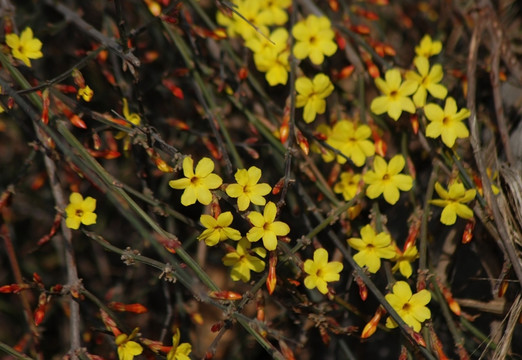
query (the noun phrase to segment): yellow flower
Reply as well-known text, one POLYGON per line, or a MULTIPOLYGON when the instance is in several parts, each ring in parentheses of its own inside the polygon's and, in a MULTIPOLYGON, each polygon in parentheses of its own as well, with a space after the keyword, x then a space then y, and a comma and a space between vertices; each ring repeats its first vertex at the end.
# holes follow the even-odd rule
POLYGON ((384 94, 374 99, 373 100, 370 107, 372 112, 378 115, 386 113, 394 120, 398 120, 403 111, 411 113, 415 113, 415 106, 413 102, 409 97, 411 95, 416 91, 418 85, 414 81, 410 80, 402 81, 399 69, 391 69, 385 72, 385 80, 379 77, 380 78, 375 79, 375 84, 379 90, 384 94))
POLYGON ((274 221, 277 213, 276 205, 272 202, 268 202, 265 207, 263 214, 255 211, 251 212, 248 217, 253 226, 247 233, 247 239, 251 242, 256 242, 262 238, 264 247, 270 251, 275 250, 277 246, 277 236, 285 236, 290 232, 290 228, 286 223, 279 221, 274 221))
POLYGON ((422 39, 419 45, 415 47, 415 52, 417 56, 421 56, 427 58, 440 53, 442 49, 442 43, 439 41, 432 41, 432 40, 431 36, 426 34, 422 39))
POLYGON ((170 181, 169 186, 175 189, 185 189, 181 197, 181 202, 185 207, 193 204, 197 201, 204 205, 208 205, 212 200, 212 195, 210 190, 218 188, 222 184, 222 180, 218 175, 211 173, 214 169, 214 163, 210 158, 206 157, 202 158, 198 163, 194 171, 194 166, 192 158, 188 156, 184 158, 183 165, 183 171, 185 178, 170 181))
POLYGON ((340 120, 334 125, 332 130, 328 132, 326 142, 327 144, 340 151, 344 156, 338 154, 336 158, 334 153, 330 151, 323 155, 323 159, 328 162, 335 158, 340 164, 344 164, 346 161, 346 157, 350 158, 356 166, 362 166, 366 162, 366 158, 375 155, 375 145, 368 139, 371 135, 371 130, 369 126, 362 124, 359 125, 352 121, 346 120, 340 120))
POLYGON ((328 262, 328 253, 324 248, 320 248, 314 251, 313 259, 307 259, 304 263, 304 270, 307 275, 304 280, 304 284, 306 288, 311 289, 317 288, 322 294, 327 294, 328 292, 327 282, 339 281, 340 277, 339 273, 343 270, 343 263, 335 261, 328 262))
POLYGON ((83 100, 87 102, 90 102, 93 96, 93 91, 87 84, 86 86, 78 89, 77 95, 77 99, 79 99, 81 96, 83 100))
POLYGON ((222 259, 225 266, 232 266, 231 275, 232 280, 236 281, 240 280, 247 283, 250 279, 250 271, 261 272, 265 269, 265 262, 257 257, 250 254, 254 253, 263 258, 266 256, 266 249, 259 247, 251 249, 251 243, 246 238, 242 238, 238 243, 236 250, 228 253, 222 259))
POLYGON ((238 199, 238 209, 242 211, 246 210, 251 202, 256 205, 265 205, 266 201, 263 196, 267 195, 271 190, 271 186, 265 183, 257 184, 262 174, 261 170, 253 165, 248 170, 242 169, 237 170, 235 177, 237 184, 231 184, 227 186, 226 191, 228 196, 238 199))
POLYGON ((167 354, 167 360, 190 360, 189 354, 191 353, 192 347, 190 343, 185 343, 179 344, 180 340, 180 330, 176 329, 172 339, 173 345, 167 354))
POLYGON ((288 14, 285 9, 289 8, 292 4, 292 0, 264 0, 264 4, 262 7, 261 16, 265 18, 270 19, 270 25, 281 25, 285 24, 288 20, 288 14))
POLYGON ((448 225, 453 225, 456 221, 457 214, 460 218, 471 219, 473 216, 473 212, 465 203, 469 202, 475 198, 476 194, 476 190, 474 189, 466 190, 463 184, 459 182, 452 183, 449 187, 449 191, 447 191, 437 182, 435 185, 435 189, 437 193, 442 199, 435 199, 430 201, 431 204, 438 206, 443 207, 440 219, 441 223, 448 225))
POLYGON ((38 39, 33 37, 33 32, 31 28, 27 27, 21 33, 20 37, 16 34, 10 34, 6 35, 6 44, 12 49, 12 53, 13 57, 21 60, 26 66, 30 67, 31 65, 29 59, 36 59, 44 57, 41 51, 42 46, 42 42, 38 39))
POLYGON ((269 35, 270 42, 264 38, 254 37, 244 45, 248 46, 254 53, 254 60, 257 70, 266 73, 265 77, 267 81, 271 86, 275 86, 279 84, 285 85, 288 80, 288 71, 290 70, 289 61, 290 52, 287 44, 288 36, 287 30, 283 28, 278 28, 269 35))
POLYGON ((121 334, 116 337, 115 342, 118 347, 118 355, 120 360, 133 360, 135 355, 140 355, 143 351, 142 346, 136 342, 131 340, 137 333, 138 329, 135 329, 131 335, 121 334))
POLYGON ((399 174, 403 169, 405 165, 405 160, 403 156, 399 154, 394 156, 390 161, 388 165, 381 156, 375 156, 373 164, 373 169, 366 172, 363 177, 364 182, 369 185, 366 191, 366 194, 369 198, 374 199, 383 194, 386 201, 392 205, 396 203, 400 196, 399 190, 404 191, 408 191, 412 188, 413 180, 411 176, 403 174, 399 174))
POLYGON ((419 257, 418 251, 416 246, 411 246, 403 252, 396 248, 396 256, 391 260, 397 262, 392 269, 393 272, 399 271, 405 278, 409 278, 412 274, 413 270, 411 264, 414 261, 419 257))
POLYGON ((314 15, 310 15, 305 19, 300 21, 292 28, 292 33, 296 40, 296 43, 293 49, 293 53, 297 59, 304 59, 309 57, 312 63, 316 65, 322 64, 324 60, 324 56, 331 56, 336 52, 337 46, 334 40, 335 34, 331 27, 330 20, 324 16, 318 17, 314 15))
POLYGON ((443 77, 443 72, 441 64, 435 64, 430 70, 428 58, 422 57, 416 57, 414 60, 415 67, 417 68, 418 73, 414 71, 408 71, 405 75, 406 80, 411 80, 418 84, 417 90, 413 96, 413 101, 417 107, 423 107, 426 103, 427 93, 429 92, 434 98, 443 99, 447 96, 447 88, 439 83, 443 77))
POLYGON ((357 194, 359 189, 359 185, 362 178, 360 174, 356 174, 350 171, 351 172, 344 172, 340 174, 340 181, 336 183, 333 189, 335 193, 342 194, 345 201, 348 201, 354 198, 357 194))
POLYGON ((197 238, 205 241, 206 245, 210 246, 214 246, 220 242, 228 239, 237 240, 241 240, 241 235, 239 231, 228 226, 233 222, 233 217, 232 212, 228 211, 220 214, 217 219, 209 215, 201 215, 200 221, 206 228, 197 238))
POLYGON ((396 253, 391 241, 391 236, 387 233, 383 232, 376 234, 373 228, 368 224, 361 229, 361 238, 353 238, 348 239, 348 244, 352 247, 359 251, 359 252, 352 257, 358 265, 362 267, 367 266, 369 273, 375 273, 381 268, 381 259, 390 259, 394 257, 396 253))
POLYGON ((425 106, 424 110, 426 117, 430 122, 426 128, 426 136, 433 138, 441 137, 444 144, 449 147, 453 146, 457 138, 466 138, 470 135, 466 125, 461 121, 467 118, 470 114, 469 110, 465 108, 458 110, 455 100, 449 96, 446 100, 444 110, 439 105, 431 103, 425 106))
POLYGON ((96 223, 97 216, 94 212, 96 207, 96 201, 93 197, 88 197, 84 200, 82 195, 76 192, 72 192, 70 196, 70 202, 65 209, 66 215, 67 215, 66 222, 67 227, 75 230, 79 228, 80 224, 91 225, 96 223))
POLYGON ((263 13, 264 7, 263 1, 236 0, 233 2, 235 11, 232 15, 232 19, 221 12, 217 12, 217 22, 221 25, 227 27, 227 32, 230 37, 241 36, 246 41, 254 37, 261 36, 258 31, 264 34, 268 33, 267 26, 271 24, 271 20, 268 13, 263 13), (237 13, 242 14, 241 18, 237 13))
MULTIPOLYGON (((431 313, 428 307, 425 306, 431 301, 431 295, 429 291, 424 289, 413 295, 410 287, 406 281, 397 281, 394 285, 391 293, 387 294, 385 298, 389 303, 397 312, 404 322, 411 327, 412 327, 415 332, 419 332, 421 328, 421 323, 431 317, 431 313)), ((397 323, 390 317, 388 317, 386 323, 386 327, 391 328, 397 327, 397 323)))
MULTIPOLYGON (((123 98, 123 112, 124 118, 131 124, 125 124, 126 127, 132 127, 132 125, 137 126, 141 124, 141 119, 139 115, 135 113, 130 113, 127 100, 126 98, 123 98)), ((115 139, 124 139, 123 143, 123 147, 125 151, 129 150, 130 146, 130 139, 127 132, 121 131, 115 135, 115 139)))
POLYGON ((326 107, 326 103, 325 98, 329 96, 335 88, 326 74, 321 73, 316 75, 312 80, 306 77, 297 78, 295 85, 297 93, 296 102, 296 107, 304 107, 303 118, 307 124, 316 119, 315 118, 317 114, 324 114, 326 107))

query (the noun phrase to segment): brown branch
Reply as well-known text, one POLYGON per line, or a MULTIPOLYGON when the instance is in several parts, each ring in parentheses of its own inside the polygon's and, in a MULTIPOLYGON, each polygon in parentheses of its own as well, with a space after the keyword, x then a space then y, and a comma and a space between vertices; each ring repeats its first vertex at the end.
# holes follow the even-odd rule
POLYGON ((471 134, 470 139, 474 157, 482 180, 483 189, 488 206, 491 211, 501 239, 504 245, 507 254, 511 262, 519 283, 522 287, 522 267, 512 240, 499 208, 498 204, 492 191, 491 182, 488 176, 480 143, 477 117, 476 102, 476 73, 478 50, 480 42, 480 38, 484 29, 484 23, 480 17, 490 9, 483 9, 483 12, 478 12, 478 17, 471 40, 468 57, 467 74, 468 84, 467 107, 470 111, 469 124, 471 134))

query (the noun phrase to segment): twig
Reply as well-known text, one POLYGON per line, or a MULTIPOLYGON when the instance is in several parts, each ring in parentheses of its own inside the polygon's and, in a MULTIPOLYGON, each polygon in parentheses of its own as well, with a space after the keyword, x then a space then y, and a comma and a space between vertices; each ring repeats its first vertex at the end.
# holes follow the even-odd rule
POLYGON ((484 23, 478 20, 472 35, 468 57, 467 77, 468 81, 468 86, 467 107, 470 111, 469 124, 471 136, 470 141, 473 149, 473 153, 482 181, 484 194, 488 204, 492 212, 500 236, 513 267, 514 271, 521 286, 522 286, 522 266, 518 257, 517 252, 507 230, 506 225, 500 211, 491 187, 491 182, 487 174, 487 170, 484 163, 482 151, 480 145, 475 97, 476 95, 476 76, 477 57, 480 37, 483 31, 484 23))
POLYGON ((44 0, 46 4, 62 14, 66 20, 75 24, 80 29, 100 43, 102 44, 115 53, 127 63, 137 68, 141 66, 140 60, 135 55, 128 51, 124 51, 119 43, 115 39, 106 37, 106 36, 85 21, 75 12, 70 9, 66 6, 53 0, 44 0))

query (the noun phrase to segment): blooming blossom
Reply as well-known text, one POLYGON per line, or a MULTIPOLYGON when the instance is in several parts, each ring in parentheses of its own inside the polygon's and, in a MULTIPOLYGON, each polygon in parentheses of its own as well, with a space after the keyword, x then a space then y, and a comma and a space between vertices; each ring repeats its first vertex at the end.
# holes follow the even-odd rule
POLYGON ((261 2, 264 2, 261 12, 261 16, 264 18, 269 19, 268 21, 269 25, 284 25, 288 20, 288 12, 285 10, 290 7, 292 3, 292 0, 261 0, 261 2))
POLYGON ((219 11, 217 14, 217 23, 227 28, 227 32, 230 37, 239 36, 243 38, 246 42, 254 37, 261 36, 258 31, 262 34, 268 33, 268 26, 272 24, 272 20, 269 12, 264 11, 265 9, 263 1, 238 0, 234 0, 234 11, 230 17, 219 11))
POLYGON ((307 259, 304 263, 304 272, 308 274, 303 281, 306 288, 311 289, 317 288, 322 294, 328 294, 328 282, 338 281, 340 277, 339 273, 343 270, 343 263, 336 261, 328 262, 328 253, 324 248, 320 248, 314 251, 313 259, 307 259))
POLYGON ((417 89, 418 85, 414 81, 410 80, 402 81, 400 71, 397 69, 391 69, 386 71, 384 80, 380 77, 375 79, 375 84, 383 95, 372 100, 370 107, 372 112, 378 115, 386 113, 394 120, 398 120, 403 111, 411 113, 415 113, 415 105, 409 96, 413 94, 417 89))
MULTIPOLYGON (((136 113, 131 113, 129 110, 128 102, 126 98, 123 98, 123 115, 125 119, 128 123, 124 125, 127 127, 137 126, 141 124, 141 120, 140 116, 136 113)), ((130 138, 127 132, 121 131, 115 135, 115 139, 124 139, 123 143, 123 147, 125 151, 129 150, 130 146, 130 138)))
POLYGON ((225 266, 232 266, 231 275, 232 280, 236 281, 240 280, 247 283, 250 279, 250 271, 261 272, 265 269, 265 262, 252 254, 255 254, 263 258, 266 256, 266 249, 259 247, 251 249, 251 244, 246 238, 242 238, 238 243, 235 251, 230 252, 223 257, 222 260, 225 266))
POLYGON ((332 29, 330 20, 325 16, 318 17, 314 15, 310 15, 305 19, 300 21, 292 28, 292 33, 296 40, 296 43, 293 49, 294 56, 298 59, 304 59, 309 57, 312 63, 316 65, 322 64, 324 60, 324 56, 332 56, 337 50, 337 46, 334 40, 335 33, 332 29))
POLYGON ((137 334, 137 329, 135 329, 131 335, 124 334, 120 334, 116 337, 115 342, 118 347, 118 356, 120 360, 133 360, 135 355, 140 355, 143 351, 143 347, 136 342, 131 340, 137 334))
MULTIPOLYGON (((428 307, 425 306, 431 301, 431 295, 429 291, 424 289, 414 294, 413 295, 410 287, 406 281, 398 281, 393 286, 392 292, 386 295, 385 298, 406 324, 413 328, 414 332, 419 332, 421 328, 421 323, 431 317, 431 313, 428 307)), ((397 327, 397 323, 390 317, 388 317, 386 323, 386 327, 391 328, 397 327)))
POLYGON ((453 225, 456 221, 457 216, 466 219, 471 219, 473 216, 473 211, 464 203, 467 203, 474 199, 476 195, 476 190, 472 189, 466 190, 463 184, 459 182, 454 182, 449 186, 449 190, 447 192, 438 181, 435 185, 435 189, 437 193, 442 199, 432 199, 430 203, 437 206, 443 207, 440 219, 441 223, 448 225, 453 225))
POLYGON ((261 178, 262 172, 259 168, 253 166, 248 169, 240 169, 236 171, 235 178, 238 184, 231 184, 227 186, 226 191, 227 195, 234 198, 237 198, 238 208, 241 211, 246 210, 251 202, 256 205, 265 205, 266 201, 264 197, 271 191, 271 186, 265 183, 258 184, 259 179, 261 178))
POLYGON ((42 46, 42 42, 38 39, 33 37, 33 32, 31 28, 27 26, 22 32, 20 36, 14 33, 6 35, 5 39, 7 44, 12 50, 12 54, 14 58, 19 59, 27 66, 29 67, 31 66, 30 59, 36 59, 44 57, 41 51, 42 46))
POLYGON ((183 165, 183 171, 185 178, 169 181, 169 186, 175 189, 185 189, 181 197, 181 202, 185 207, 193 204, 197 201, 204 205, 210 204, 212 197, 210 190, 218 188, 222 183, 222 179, 217 175, 211 172, 214 170, 214 163, 210 158, 206 157, 202 158, 198 163, 194 172, 194 166, 192 158, 188 156, 184 158, 183 165))
POLYGON ((270 42, 266 38, 254 37, 248 42, 245 45, 249 47, 254 53, 254 62, 258 70, 266 73, 265 77, 267 81, 271 86, 275 86, 279 84, 285 85, 288 80, 288 73, 290 69, 289 60, 290 51, 287 42, 289 34, 285 28, 278 28, 269 35, 270 42))
POLYGON ((413 101, 417 107, 423 107, 426 103, 427 93, 429 92, 434 98, 443 99, 447 96, 447 91, 446 87, 439 83, 443 77, 443 72, 441 64, 435 64, 430 70, 428 58, 422 57, 416 57, 414 60, 415 67, 417 68, 418 73, 414 71, 408 71, 405 75, 405 79, 413 81, 419 85, 413 97, 413 101))
POLYGON ((360 174, 358 174, 351 172, 344 172, 340 174, 340 181, 336 183, 333 189, 336 194, 342 194, 345 201, 349 201, 357 195, 362 177, 360 174))
POLYGON ((416 246, 410 246, 403 252, 396 248, 396 255, 391 259, 396 263, 392 269, 393 273, 399 270, 402 275, 406 278, 408 278, 412 275, 413 271, 411 263, 416 260, 419 256, 419 254, 416 246))
POLYGON ((353 256, 354 261, 361 267, 367 266, 369 273, 375 273, 381 268, 381 259, 392 259, 395 255, 395 251, 392 245, 391 238, 389 234, 385 232, 375 233, 374 229, 368 224, 361 229, 361 238, 353 238, 348 239, 348 244, 352 247, 359 251, 358 253, 353 256))
MULTIPOLYGON (((375 155, 375 146, 369 138, 371 135, 371 130, 369 126, 364 124, 358 124, 349 120, 339 120, 330 131, 326 130, 326 143, 339 151, 343 155, 337 154, 337 157, 332 151, 328 151, 323 155, 323 159, 328 162, 335 158, 340 164, 344 164, 347 156, 357 166, 363 166, 367 157, 375 155)), ((322 124, 317 130, 320 132, 327 126, 322 124)))
POLYGON ((200 222, 207 228, 198 236, 198 240, 204 240, 207 246, 214 246, 220 242, 228 239, 237 240, 241 240, 241 235, 239 231, 230 227, 233 220, 233 216, 231 212, 227 211, 220 214, 217 219, 209 215, 203 214, 200 218, 200 222))
POLYGON ((77 230, 81 224, 86 225, 91 225, 96 223, 97 216, 94 212, 96 207, 96 201, 94 198, 90 197, 83 199, 83 197, 80 193, 74 192, 70 196, 70 203, 66 206, 65 211, 67 216, 66 221, 66 227, 77 230))
POLYGON ((412 188, 413 180, 411 176, 399 173, 403 170, 405 164, 405 160, 403 156, 399 154, 393 157, 387 165, 386 161, 380 156, 375 156, 373 164, 373 169, 366 172, 363 177, 364 182, 369 185, 366 191, 366 195, 373 200, 383 194, 386 201, 392 205, 394 205, 399 199, 400 195, 399 190, 404 191, 408 191, 412 188))
POLYGON ((436 55, 440 53, 442 49, 442 43, 439 41, 433 41, 430 35, 426 34, 421 40, 420 45, 415 47, 415 52, 417 56, 428 58, 432 56, 436 55))
POLYGON ((167 354, 167 360, 190 360, 189 354, 191 353, 192 347, 190 343, 183 343, 179 344, 180 340, 180 330, 176 329, 172 339, 173 345, 167 354))
POLYGON ((277 246, 277 236, 285 236, 290 232, 290 228, 286 223, 279 221, 274 221, 277 214, 277 210, 276 205, 272 202, 268 202, 265 207, 263 214, 255 211, 251 212, 248 217, 253 226, 248 232, 246 236, 250 242, 255 242, 261 239, 263 240, 263 244, 266 249, 270 251, 275 250, 277 246))
POLYGON ((458 110, 455 99, 449 96, 446 100, 444 110, 439 105, 431 103, 425 106, 424 110, 426 117, 430 122, 426 128, 426 136, 433 138, 437 138, 440 136, 444 144, 449 147, 453 146, 457 138, 466 138, 469 136, 469 132, 463 120, 470 116, 470 111, 465 108, 458 110))
POLYGON ((315 120, 317 114, 323 114, 326 109, 326 103, 325 98, 331 94, 334 89, 334 87, 327 75, 321 73, 316 75, 312 80, 306 77, 301 77, 296 80, 295 87, 297 92, 296 101, 296 108, 304 107, 303 118, 305 122, 309 123, 315 120))
POLYGON ((79 99, 81 97, 84 101, 89 102, 90 102, 92 98, 94 93, 92 89, 87 85, 86 86, 78 89, 77 95, 77 99, 79 99))

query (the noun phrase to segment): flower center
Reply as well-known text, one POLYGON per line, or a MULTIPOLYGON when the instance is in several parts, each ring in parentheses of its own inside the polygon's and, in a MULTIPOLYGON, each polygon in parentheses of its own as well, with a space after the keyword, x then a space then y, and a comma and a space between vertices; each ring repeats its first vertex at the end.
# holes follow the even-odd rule
POLYGON ((446 116, 445 116, 442 121, 443 125, 448 125, 450 121, 450 119, 446 116))
POLYGON ((385 182, 386 181, 390 179, 390 175, 386 173, 382 178, 385 182))
POLYGON ((310 44, 313 45, 317 43, 317 37, 315 36, 311 36, 309 40, 310 44))
POLYGON ((84 213, 83 210, 79 209, 78 208, 75 212, 75 215, 79 217, 82 217, 84 213))
POLYGON ((409 312, 411 309, 411 305, 409 303, 405 303, 402 308, 404 311, 409 312))
POLYGON ((399 94, 397 90, 392 90, 389 95, 394 101, 398 96, 399 94))
POLYGON ((201 179, 199 177, 195 176, 191 178, 190 181, 193 186, 199 186, 201 182, 201 179))

